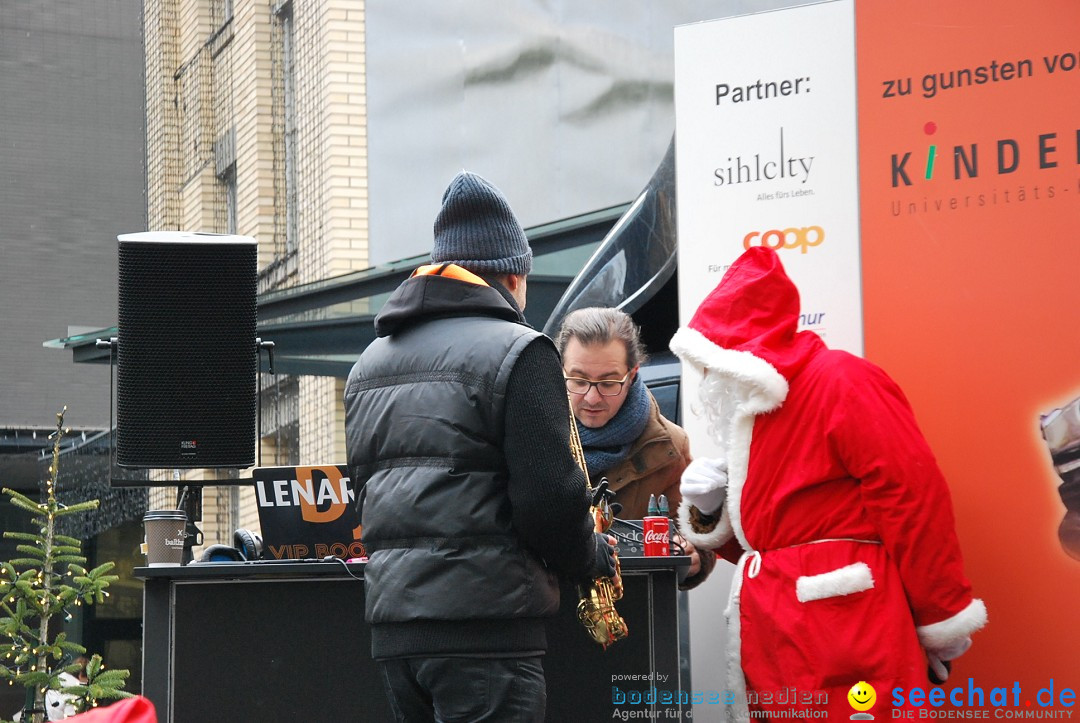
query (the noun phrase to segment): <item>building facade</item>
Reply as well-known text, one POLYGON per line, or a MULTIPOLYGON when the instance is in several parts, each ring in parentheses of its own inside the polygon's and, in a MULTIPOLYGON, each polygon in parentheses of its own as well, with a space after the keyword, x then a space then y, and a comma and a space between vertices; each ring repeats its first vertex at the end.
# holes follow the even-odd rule
MULTIPOLYGON (((368 217, 364 3, 360 0, 301 2, 273 0, 147 0, 143 6, 146 68, 147 205, 148 229, 234 233, 256 238, 259 248, 259 293, 336 276, 368 266, 368 217)), ((262 460, 263 465, 344 461, 342 381, 331 377, 261 375, 262 460)), ((202 529, 207 543, 230 543, 233 529, 259 529, 253 488, 225 485, 204 488, 202 529)), ((151 489, 151 506, 175 505, 175 489, 151 489)), ((208 479, 216 473, 204 470, 183 477, 208 479)))
MULTIPOLYGON (((0 158, 0 303, 4 310, 0 372, 0 487, 16 489, 34 499, 47 479, 56 414, 66 407, 65 426, 72 430, 64 439, 57 490, 66 504, 97 497, 103 503, 98 511, 65 518, 74 524, 64 531, 80 539, 90 563, 117 559, 121 575, 134 563, 141 518, 147 494, 141 490, 112 494, 108 487, 109 376, 106 365, 74 365, 70 356, 42 346, 45 339, 111 326, 117 316, 117 233, 145 229, 144 104, 141 0, 45 0, 4 4, 0 10, 0 158)), ((79 608, 64 626, 68 638, 103 656, 110 667, 130 670, 129 689, 139 689, 139 631, 142 586, 128 575, 113 585, 107 605, 79 608)), ((0 494, 0 531, 32 531, 29 517, 0 494)), ((0 685, 0 718, 9 718, 24 702, 24 691, 0 685)), ((17 558, 16 540, 0 538, 0 560, 17 558)))

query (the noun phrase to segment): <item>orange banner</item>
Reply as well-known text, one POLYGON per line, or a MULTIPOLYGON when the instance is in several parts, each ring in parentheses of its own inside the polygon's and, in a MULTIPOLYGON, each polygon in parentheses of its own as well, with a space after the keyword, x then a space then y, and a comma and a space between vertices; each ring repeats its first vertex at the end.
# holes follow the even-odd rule
POLYGON ((910 399, 951 486, 965 562, 977 596, 985 599, 991 620, 969 653, 957 661, 953 676, 988 686, 1016 682, 1033 691, 1052 679, 1073 687, 1080 682, 1080 560, 1066 555, 1057 530, 1065 513, 1047 446, 1040 433, 1039 416, 1080 396, 1080 309, 1074 286, 1080 266, 1080 244, 1075 227, 1080 215, 1080 4, 1072 0, 1040 0, 1025 4, 995 0, 972 3, 931 3, 924 0, 863 1, 857 3, 858 117, 865 354, 897 380, 910 399))

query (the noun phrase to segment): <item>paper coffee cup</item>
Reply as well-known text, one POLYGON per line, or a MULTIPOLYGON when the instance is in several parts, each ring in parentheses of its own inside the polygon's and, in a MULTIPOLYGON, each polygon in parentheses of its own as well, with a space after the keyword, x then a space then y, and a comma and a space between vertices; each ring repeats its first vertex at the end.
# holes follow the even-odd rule
POLYGON ((183 558, 187 519, 185 512, 181 510, 172 509, 168 510, 149 510, 144 516, 144 523, 147 563, 149 567, 162 567, 181 566, 183 558))

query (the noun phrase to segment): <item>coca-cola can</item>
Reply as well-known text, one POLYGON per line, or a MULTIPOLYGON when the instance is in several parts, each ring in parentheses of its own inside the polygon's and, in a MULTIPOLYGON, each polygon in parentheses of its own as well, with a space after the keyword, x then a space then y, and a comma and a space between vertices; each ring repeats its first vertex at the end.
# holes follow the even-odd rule
POLYGON ((670 521, 666 516, 645 517, 643 521, 644 535, 644 556, 670 556, 670 521))

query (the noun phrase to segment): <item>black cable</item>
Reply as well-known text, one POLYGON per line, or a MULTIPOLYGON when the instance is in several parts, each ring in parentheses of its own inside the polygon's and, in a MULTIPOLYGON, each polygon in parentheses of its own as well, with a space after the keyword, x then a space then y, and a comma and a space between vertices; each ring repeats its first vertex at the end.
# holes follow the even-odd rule
POLYGON ((614 518, 607 532, 619 539, 632 544, 637 544, 641 541, 633 537, 630 537, 615 530, 616 522, 639 532, 643 532, 643 527, 633 523, 631 521, 619 518, 614 518))

